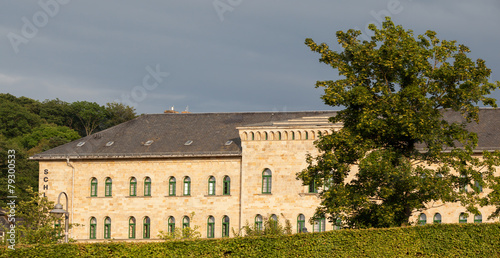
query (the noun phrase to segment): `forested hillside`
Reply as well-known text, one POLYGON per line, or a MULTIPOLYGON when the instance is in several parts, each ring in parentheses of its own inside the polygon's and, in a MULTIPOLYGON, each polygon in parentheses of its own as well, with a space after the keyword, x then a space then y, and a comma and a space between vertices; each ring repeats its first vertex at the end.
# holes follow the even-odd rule
POLYGON ((0 207, 4 207, 9 196, 8 189, 8 166, 9 154, 9 150, 15 150, 15 182, 9 182, 15 189, 15 193, 19 200, 26 198, 26 190, 29 186, 38 191, 38 162, 27 160, 30 156, 113 126, 132 119, 137 116, 134 108, 118 103, 108 103, 102 106, 94 102, 81 101, 70 103, 58 99, 39 101, 24 97, 17 97, 10 94, 0 94, 0 207))

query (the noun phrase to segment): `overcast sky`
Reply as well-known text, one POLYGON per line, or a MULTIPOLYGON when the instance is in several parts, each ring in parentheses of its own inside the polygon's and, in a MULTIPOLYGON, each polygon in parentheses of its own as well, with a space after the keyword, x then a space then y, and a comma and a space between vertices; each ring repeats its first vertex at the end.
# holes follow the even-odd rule
MULTIPOLYGON (((0 19, 0 92, 41 100, 58 98, 68 102, 85 100, 102 104, 117 101, 136 107, 137 113, 160 113, 173 106, 180 112, 188 107, 191 112, 299 111, 306 110, 328 110, 333 108, 323 104, 320 98, 323 90, 314 88, 316 80, 338 79, 336 71, 318 62, 319 55, 310 51, 303 41, 309 37, 318 42, 326 42, 335 50, 341 50, 336 43, 335 31, 355 28, 365 32, 369 23, 379 24, 383 16, 390 15, 395 23, 420 35, 427 30, 436 30, 440 39, 455 40, 471 49, 470 57, 485 59, 487 66, 493 70, 491 81, 500 80, 500 0, 362 0, 356 1, 306 0, 199 0, 167 1, 154 0, 110 0, 106 1, 80 0, 15 1, 11 0, 2 4, 0 19)), ((493 97, 500 98, 500 92, 494 92, 493 97)))

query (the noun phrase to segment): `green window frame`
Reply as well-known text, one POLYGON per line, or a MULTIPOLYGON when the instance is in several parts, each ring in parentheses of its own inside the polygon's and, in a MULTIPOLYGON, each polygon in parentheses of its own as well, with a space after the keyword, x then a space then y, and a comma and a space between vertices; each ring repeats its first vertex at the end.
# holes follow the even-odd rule
POLYGON ((255 226, 258 231, 262 231, 263 229, 262 225, 263 221, 263 219, 261 215, 259 214, 257 214, 255 218, 255 226))
POLYGON ((130 180, 129 195, 132 196, 136 196, 137 194, 137 181, 135 177, 132 177, 130 180))
POLYGON ((214 238, 215 226, 215 218, 213 216, 209 216, 207 220, 207 238, 214 238))
POLYGON ((110 239, 111 237, 111 221, 110 217, 105 217, 104 222, 104 239, 110 239))
POLYGON ((474 216, 474 223, 482 223, 482 215, 480 214, 478 214, 474 216))
POLYGON ((216 180, 214 176, 210 176, 208 182, 208 195, 215 195, 216 191, 216 180))
POLYGON ((229 237, 230 221, 229 217, 225 215, 222 220, 222 237, 229 237))
POLYGON ((172 234, 175 232, 175 218, 172 216, 170 216, 168 220, 168 232, 172 234))
POLYGON ((89 234, 89 239, 96 239, 96 231, 97 221, 95 217, 91 217, 90 221, 89 234))
POLYGON ((342 222, 341 218, 337 218, 335 221, 334 228, 334 230, 340 230, 341 228, 342 222))
POLYGON ((314 178, 309 184, 308 188, 308 192, 311 193, 318 193, 317 182, 316 178, 315 180, 314 178))
POLYGON ((150 237, 150 226, 151 222, 149 217, 147 215, 143 220, 143 239, 149 239, 150 237))
POLYGON ((151 179, 150 177, 146 177, 144 180, 144 196, 151 196, 151 179))
POLYGON ((273 213, 270 217, 269 221, 269 225, 275 227, 278 225, 278 217, 274 214, 273 213))
POLYGON ((461 214, 460 212, 459 219, 459 223, 467 223, 467 217, 465 213, 463 211, 461 214))
POLYGON ((91 180, 90 196, 93 197, 97 197, 98 181, 94 176, 91 180))
POLYGON ((421 226, 426 224, 427 220, 427 218, 425 214, 423 213, 421 213, 418 218, 418 225, 422 225, 421 226))
POLYGON ((169 182, 169 196, 175 196, 176 194, 176 181, 175 177, 170 177, 169 182))
POLYGON ((186 196, 190 196, 191 194, 191 181, 190 177, 186 176, 184 179, 183 195, 186 196))
POLYGON ((441 224, 442 218, 441 214, 440 213, 436 213, 434 216, 433 221, 434 224, 441 224))
POLYGON ((270 169, 265 169, 262 173, 262 194, 271 194, 272 188, 272 173, 270 169))
POLYGON ((231 181, 229 176, 225 176, 223 180, 223 195, 230 195, 230 183, 231 181))
POLYGON ((323 232, 325 231, 326 225, 325 217, 319 217, 321 218, 316 218, 314 221, 313 232, 323 232))
POLYGON ((136 237, 136 220, 133 216, 129 218, 129 231, 128 238, 131 239, 135 239, 136 237))
POLYGON ((305 216, 303 214, 299 214, 297 218, 297 233, 302 233, 304 228, 305 228, 305 216))
POLYGON ((111 197, 112 195, 112 179, 109 177, 108 176, 105 180, 105 196, 107 197, 111 197))
POLYGON ((190 218, 188 216, 184 216, 183 218, 183 222, 182 226, 183 224, 183 229, 185 228, 189 228, 190 226, 190 218))

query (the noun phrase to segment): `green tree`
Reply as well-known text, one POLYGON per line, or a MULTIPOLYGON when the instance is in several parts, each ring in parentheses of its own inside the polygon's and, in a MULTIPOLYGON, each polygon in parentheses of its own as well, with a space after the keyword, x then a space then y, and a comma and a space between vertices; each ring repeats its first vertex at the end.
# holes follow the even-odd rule
POLYGON ((38 162, 36 161, 29 160, 29 155, 27 152, 17 140, 13 139, 8 139, 0 134, 0 207, 2 207, 8 202, 7 196, 11 195, 8 191, 8 170, 9 160, 15 160, 15 182, 13 185, 15 188, 15 195, 19 198, 16 200, 26 200, 30 197, 27 189, 31 187, 37 191, 38 189, 38 162), (12 150, 16 152, 13 155, 12 150))
POLYGON ((42 124, 42 125, 34 129, 30 134, 26 134, 22 137, 21 142, 26 149, 29 150, 30 154, 35 154, 58 146, 80 138, 79 134, 75 131, 67 127, 63 126, 59 126, 52 124, 42 124))
POLYGON ((323 101, 330 106, 345 107, 329 120, 333 123, 343 123, 343 128, 328 135, 323 135, 316 143, 320 155, 307 157, 308 167, 296 175, 306 184, 316 181, 318 186, 324 189, 320 193, 322 201, 316 215, 326 215, 331 222, 342 219, 348 227, 389 227, 409 224, 412 211, 427 209, 432 201, 459 202, 472 213, 478 213, 477 206, 488 204, 488 198, 478 198, 479 190, 474 181, 484 187, 495 187, 496 178, 494 165, 498 165, 499 153, 483 153, 483 157, 474 156, 474 149, 477 145, 477 135, 466 130, 466 123, 478 122, 479 104, 496 107, 495 99, 487 97, 491 91, 500 87, 500 83, 493 84, 488 81, 491 71, 480 58, 473 62, 467 55, 470 49, 453 41, 437 39, 435 32, 429 31, 415 38, 411 30, 406 31, 388 18, 380 29, 372 24, 369 28, 374 34, 369 41, 359 41, 360 31, 352 30, 337 32, 338 43, 344 48, 342 52, 331 51, 325 43, 317 44, 311 39, 306 39, 305 44, 321 55, 320 61, 338 70, 341 79, 334 81, 318 81, 316 87, 324 87, 323 101), (445 121, 442 114, 446 112, 456 112, 462 115, 462 121, 445 121), (470 191, 459 191, 466 186, 470 191), (351 181, 348 175, 355 175, 351 181))
POLYGON ((50 214, 50 210, 54 208, 54 203, 49 201, 46 197, 41 197, 41 195, 30 187, 26 189, 29 196, 26 200, 21 200, 16 207, 16 243, 29 244, 43 244, 56 243, 64 237, 63 230, 64 232, 64 221, 59 221, 50 214))
POLYGON ((104 129, 114 126, 133 119, 137 117, 136 113, 134 108, 120 103, 112 102, 114 103, 107 103, 105 108, 106 112, 106 119, 104 123, 104 129))
POLYGON ((94 102, 82 101, 78 101, 71 104, 71 109, 76 118, 75 125, 74 129, 78 131, 81 136, 87 136, 91 134, 97 130, 103 124, 106 117, 106 111, 104 107, 94 102))

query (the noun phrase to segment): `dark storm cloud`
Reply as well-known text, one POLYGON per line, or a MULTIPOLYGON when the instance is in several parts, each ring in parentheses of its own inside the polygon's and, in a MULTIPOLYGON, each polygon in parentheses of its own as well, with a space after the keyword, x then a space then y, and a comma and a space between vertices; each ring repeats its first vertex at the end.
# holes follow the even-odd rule
POLYGON ((437 31, 439 37, 451 40, 455 39, 471 48, 473 58, 483 58, 494 72, 491 80, 500 80, 500 54, 496 47, 500 42, 496 27, 500 22, 498 1, 424 1, 398 0, 376 1, 276 0, 154 1, 96 1, 42 0, 38 1, 10 1, 4 6, 0 22, 0 35, 2 35, 0 71, 0 91, 41 100, 58 98, 68 101, 84 100, 104 103, 125 99, 136 106, 139 113, 158 113, 172 106, 182 111, 187 105, 192 112, 315 110, 329 108, 320 101, 321 89, 314 89, 315 80, 336 79, 336 72, 318 61, 319 57, 304 45, 304 38, 310 37, 319 42, 326 42, 336 50, 335 31, 357 28, 365 32, 366 25, 371 22, 377 23, 385 14, 390 14, 395 22, 420 34, 428 29, 437 31), (21 35, 27 19, 39 31, 25 43, 19 43, 17 54, 7 35, 21 35), (157 66, 160 74, 168 74, 157 81, 151 73, 157 66), (48 19, 44 21, 41 13, 45 13, 48 19), (54 9, 54 3, 58 3, 58 10, 54 9))

